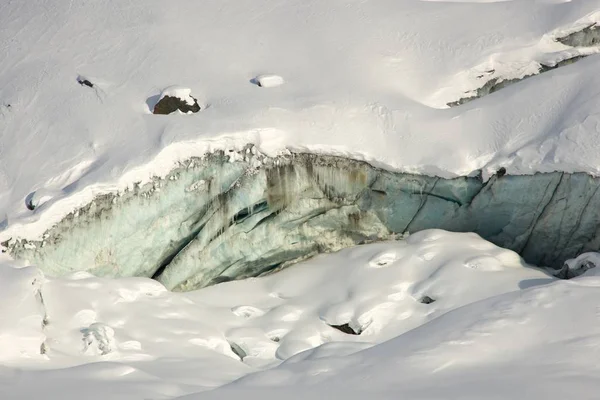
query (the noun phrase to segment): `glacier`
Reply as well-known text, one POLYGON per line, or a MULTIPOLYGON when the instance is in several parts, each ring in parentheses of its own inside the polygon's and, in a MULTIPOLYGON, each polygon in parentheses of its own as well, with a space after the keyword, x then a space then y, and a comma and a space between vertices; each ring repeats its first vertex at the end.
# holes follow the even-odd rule
POLYGON ((12 257, 37 265, 48 275, 57 276, 83 270, 99 276, 119 277, 136 276, 154 277, 171 290, 186 291, 225 281, 262 275, 323 252, 330 252, 358 244, 395 239, 426 229, 437 228, 458 232, 474 232, 497 245, 516 251, 529 263, 559 269, 565 261, 582 253, 599 249, 600 179, 583 173, 538 173, 534 175, 507 175, 501 170, 487 181, 478 176, 449 179, 395 172, 376 168, 365 162, 333 156, 298 153, 267 158, 249 144, 243 151, 217 151, 204 157, 187 160, 165 177, 123 192, 99 195, 87 205, 73 212, 45 233, 42 240, 15 239, 3 243, 12 257))

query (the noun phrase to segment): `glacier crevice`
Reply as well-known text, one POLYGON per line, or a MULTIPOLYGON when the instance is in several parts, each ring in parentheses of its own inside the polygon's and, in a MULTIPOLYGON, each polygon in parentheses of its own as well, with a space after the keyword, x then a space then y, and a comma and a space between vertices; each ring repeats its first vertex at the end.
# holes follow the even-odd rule
POLYGON ((425 229, 438 228, 460 232, 471 231, 496 244, 516 251, 532 264, 560 268, 566 260, 583 252, 600 250, 600 179, 581 173, 540 173, 528 176, 495 175, 485 183, 480 177, 441 178, 398 173, 376 168, 365 162, 331 156, 298 153, 272 158, 258 154, 251 145, 240 152, 217 152, 182 163, 165 177, 120 193, 97 196, 91 203, 73 212, 46 232, 42 241, 15 239, 4 244, 12 256, 39 266, 46 274, 55 276, 83 270, 102 276, 152 276, 172 290, 190 290, 220 282, 265 274, 320 253, 334 251, 357 244, 393 239, 425 229))

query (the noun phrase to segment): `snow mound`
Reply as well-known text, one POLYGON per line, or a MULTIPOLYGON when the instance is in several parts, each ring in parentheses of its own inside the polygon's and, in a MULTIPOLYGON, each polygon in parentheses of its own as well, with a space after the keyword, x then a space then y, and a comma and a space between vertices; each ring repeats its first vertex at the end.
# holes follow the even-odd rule
POLYGON ((266 74, 262 75, 259 75, 251 81, 257 85, 257 86, 265 88, 270 88, 280 86, 284 84, 284 80, 281 76, 270 74, 266 74))
MULTIPOLYGON (((365 245, 318 257, 265 277, 224 283, 194 292, 180 293, 167 292, 158 282, 144 278, 110 279, 98 278, 86 273, 76 273, 61 279, 36 280, 36 288, 23 291, 37 273, 35 268, 15 269, 5 264, 0 269, 4 284, 13 289, 0 292, 1 304, 11 304, 9 324, 0 326, 0 338, 10 334, 10 347, 29 349, 24 353, 12 351, 2 353, 5 364, 17 368, 54 370, 69 367, 89 382, 113 380, 127 367, 126 376, 136 376, 142 371, 148 371, 166 385, 173 385, 179 394, 201 391, 224 384, 257 371, 277 371, 280 364, 303 363, 305 359, 332 359, 346 357, 409 332, 453 310, 490 297, 553 281, 544 273, 528 266, 513 252, 499 248, 475 235, 432 230, 409 236, 406 240, 365 245), (494 269, 470 268, 473 258, 495 260, 494 269), (31 305, 14 309, 14 303, 25 296, 31 305), (39 310, 35 295, 38 291, 43 299, 43 312, 39 310), (43 343, 44 355, 39 353, 43 343)), ((145 389, 149 396, 155 388, 151 385, 145 389)), ((75 388, 77 381, 66 385, 75 388)), ((29 390, 19 386, 20 393, 29 390)))
POLYGON ((110 327, 102 323, 93 323, 87 328, 83 328, 81 331, 83 335, 84 350, 84 354, 89 355, 105 355, 113 351, 115 347, 114 330, 110 327))

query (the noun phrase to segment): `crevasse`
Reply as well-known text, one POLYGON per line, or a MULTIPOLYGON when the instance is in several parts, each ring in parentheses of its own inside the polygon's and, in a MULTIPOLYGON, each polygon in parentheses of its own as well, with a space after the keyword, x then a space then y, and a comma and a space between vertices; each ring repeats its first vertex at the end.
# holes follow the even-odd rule
POLYGON ((376 168, 364 162, 324 155, 299 154, 270 158, 257 154, 251 145, 242 152, 219 152, 186 161, 164 178, 119 194, 103 194, 86 206, 73 212, 49 230, 40 241, 12 240, 5 244, 13 257, 30 261, 50 275, 62 275, 74 271, 85 270, 100 276, 153 276, 171 290, 185 291, 228 280, 261 275, 302 259, 357 244, 390 239, 429 228, 475 232, 491 242, 519 253, 531 264, 559 268, 565 260, 584 252, 599 250, 600 179, 581 173, 570 174, 558 172, 525 176, 496 175, 486 182, 475 176, 449 179, 392 172, 376 168))

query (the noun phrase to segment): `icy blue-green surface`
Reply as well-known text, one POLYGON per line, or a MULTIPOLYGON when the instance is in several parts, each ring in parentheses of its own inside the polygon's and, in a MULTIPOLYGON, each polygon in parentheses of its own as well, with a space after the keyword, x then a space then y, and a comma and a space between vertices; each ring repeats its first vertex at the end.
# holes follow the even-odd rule
POLYGON ((518 251, 529 263, 558 267, 567 259, 586 251, 600 249, 598 234, 600 206, 599 180, 584 174, 551 173, 528 176, 494 176, 485 184, 478 178, 445 179, 383 171, 365 163, 334 157, 301 154, 271 159, 246 151, 233 157, 220 153, 189 161, 165 178, 121 194, 100 196, 94 202, 70 215, 47 233, 43 242, 16 241, 8 249, 14 257, 29 260, 52 276, 83 269, 102 276, 154 276, 172 290, 188 290, 227 280, 259 275, 307 257, 361 243, 395 238, 399 235, 430 228, 475 232, 498 245, 518 251))

